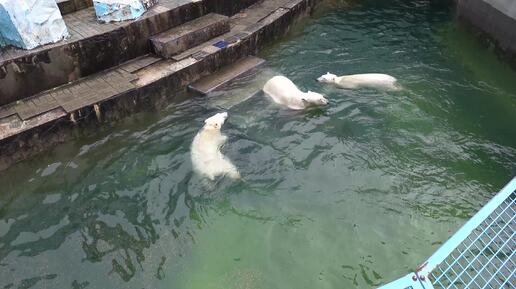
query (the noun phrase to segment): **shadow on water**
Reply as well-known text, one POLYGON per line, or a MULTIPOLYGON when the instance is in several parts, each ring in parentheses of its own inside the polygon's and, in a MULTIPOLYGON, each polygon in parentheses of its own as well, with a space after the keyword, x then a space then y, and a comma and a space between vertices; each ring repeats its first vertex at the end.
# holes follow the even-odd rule
POLYGON ((111 127, 101 127, 98 133, 57 147, 52 151, 18 165, 0 175, 0 288, 349 288, 372 288, 399 276, 418 265, 516 173, 516 139, 514 107, 516 99, 513 81, 514 73, 454 24, 451 11, 430 6, 428 1, 327 1, 313 18, 294 29, 289 36, 263 51, 268 64, 257 72, 210 96, 179 101, 160 111, 141 113, 111 127), (223 178, 208 183, 192 172, 189 151, 191 141, 207 116, 225 109, 231 114, 222 131, 230 138, 223 151, 241 171, 243 182, 223 178), (270 102, 260 90, 267 79, 279 73, 289 77, 302 89, 325 93, 331 105, 304 111, 288 111, 270 102), (403 91, 343 90, 315 82, 315 78, 328 71, 338 74, 381 72, 395 75, 404 87, 403 91))

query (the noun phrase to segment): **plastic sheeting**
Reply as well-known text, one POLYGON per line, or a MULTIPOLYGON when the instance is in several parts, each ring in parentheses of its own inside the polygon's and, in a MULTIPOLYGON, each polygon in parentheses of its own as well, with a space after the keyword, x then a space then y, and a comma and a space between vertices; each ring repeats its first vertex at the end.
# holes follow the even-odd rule
POLYGON ((119 21, 130 20, 135 19, 141 16, 153 5, 157 3, 157 0, 94 0, 94 5, 96 14, 99 21, 106 22, 119 21))
POLYGON ((26 49, 31 49, 41 45, 58 42, 69 35, 67 29, 55 0, 0 0, 0 46, 12 45, 18 47, 26 49))

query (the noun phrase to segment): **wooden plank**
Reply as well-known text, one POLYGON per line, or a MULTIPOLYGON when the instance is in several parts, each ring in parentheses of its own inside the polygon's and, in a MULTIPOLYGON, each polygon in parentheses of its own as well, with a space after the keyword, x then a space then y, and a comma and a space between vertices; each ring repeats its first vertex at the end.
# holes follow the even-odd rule
POLYGON ((22 120, 26 120, 31 118, 37 115, 41 114, 59 107, 59 105, 55 99, 48 93, 45 93, 25 100, 18 104, 14 105, 14 108, 22 120))
POLYGON ((190 85, 188 88, 199 93, 205 95, 241 76, 256 68, 265 63, 265 60, 253 56, 249 56, 234 63, 224 67, 218 71, 190 85))
POLYGON ((7 104, 9 105, 5 105, 1 107, 0 108, 0 118, 4 118, 12 115, 16 113, 16 111, 13 104, 7 104))
POLYGON ((60 107, 55 109, 39 115, 29 120, 22 120, 15 115, 0 120, 0 140, 2 140, 9 137, 34 128, 52 121, 65 116, 67 114, 60 107))
POLYGON ((24 100, 21 102, 16 104, 15 109, 17 113, 22 120, 25 120, 30 118, 33 116, 40 114, 38 109, 37 107, 31 100, 27 99, 28 100, 24 100))

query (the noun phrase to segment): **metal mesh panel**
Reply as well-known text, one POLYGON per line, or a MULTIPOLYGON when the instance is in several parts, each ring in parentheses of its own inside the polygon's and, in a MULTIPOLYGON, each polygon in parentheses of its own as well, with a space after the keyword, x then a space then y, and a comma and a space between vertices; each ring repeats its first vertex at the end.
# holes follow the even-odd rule
POLYGON ((507 199, 495 210, 459 245, 455 249, 452 253, 431 272, 430 279, 435 288, 452 288, 456 289, 469 288, 516 288, 516 258, 515 254, 516 244, 515 238, 516 220, 516 192, 513 191, 507 199))

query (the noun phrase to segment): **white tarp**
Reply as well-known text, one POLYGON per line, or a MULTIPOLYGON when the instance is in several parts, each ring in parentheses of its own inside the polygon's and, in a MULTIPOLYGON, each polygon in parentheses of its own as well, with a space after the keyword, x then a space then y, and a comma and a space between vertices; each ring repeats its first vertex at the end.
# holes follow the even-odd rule
POLYGON ((26 49, 31 49, 41 45, 58 42, 69 35, 67 29, 55 0, 0 0, 0 46, 11 45, 26 49))
POLYGON ((94 5, 96 14, 99 21, 106 22, 119 21, 130 20, 135 19, 141 16, 145 12, 153 5, 158 1, 156 0, 94 0, 94 5))

